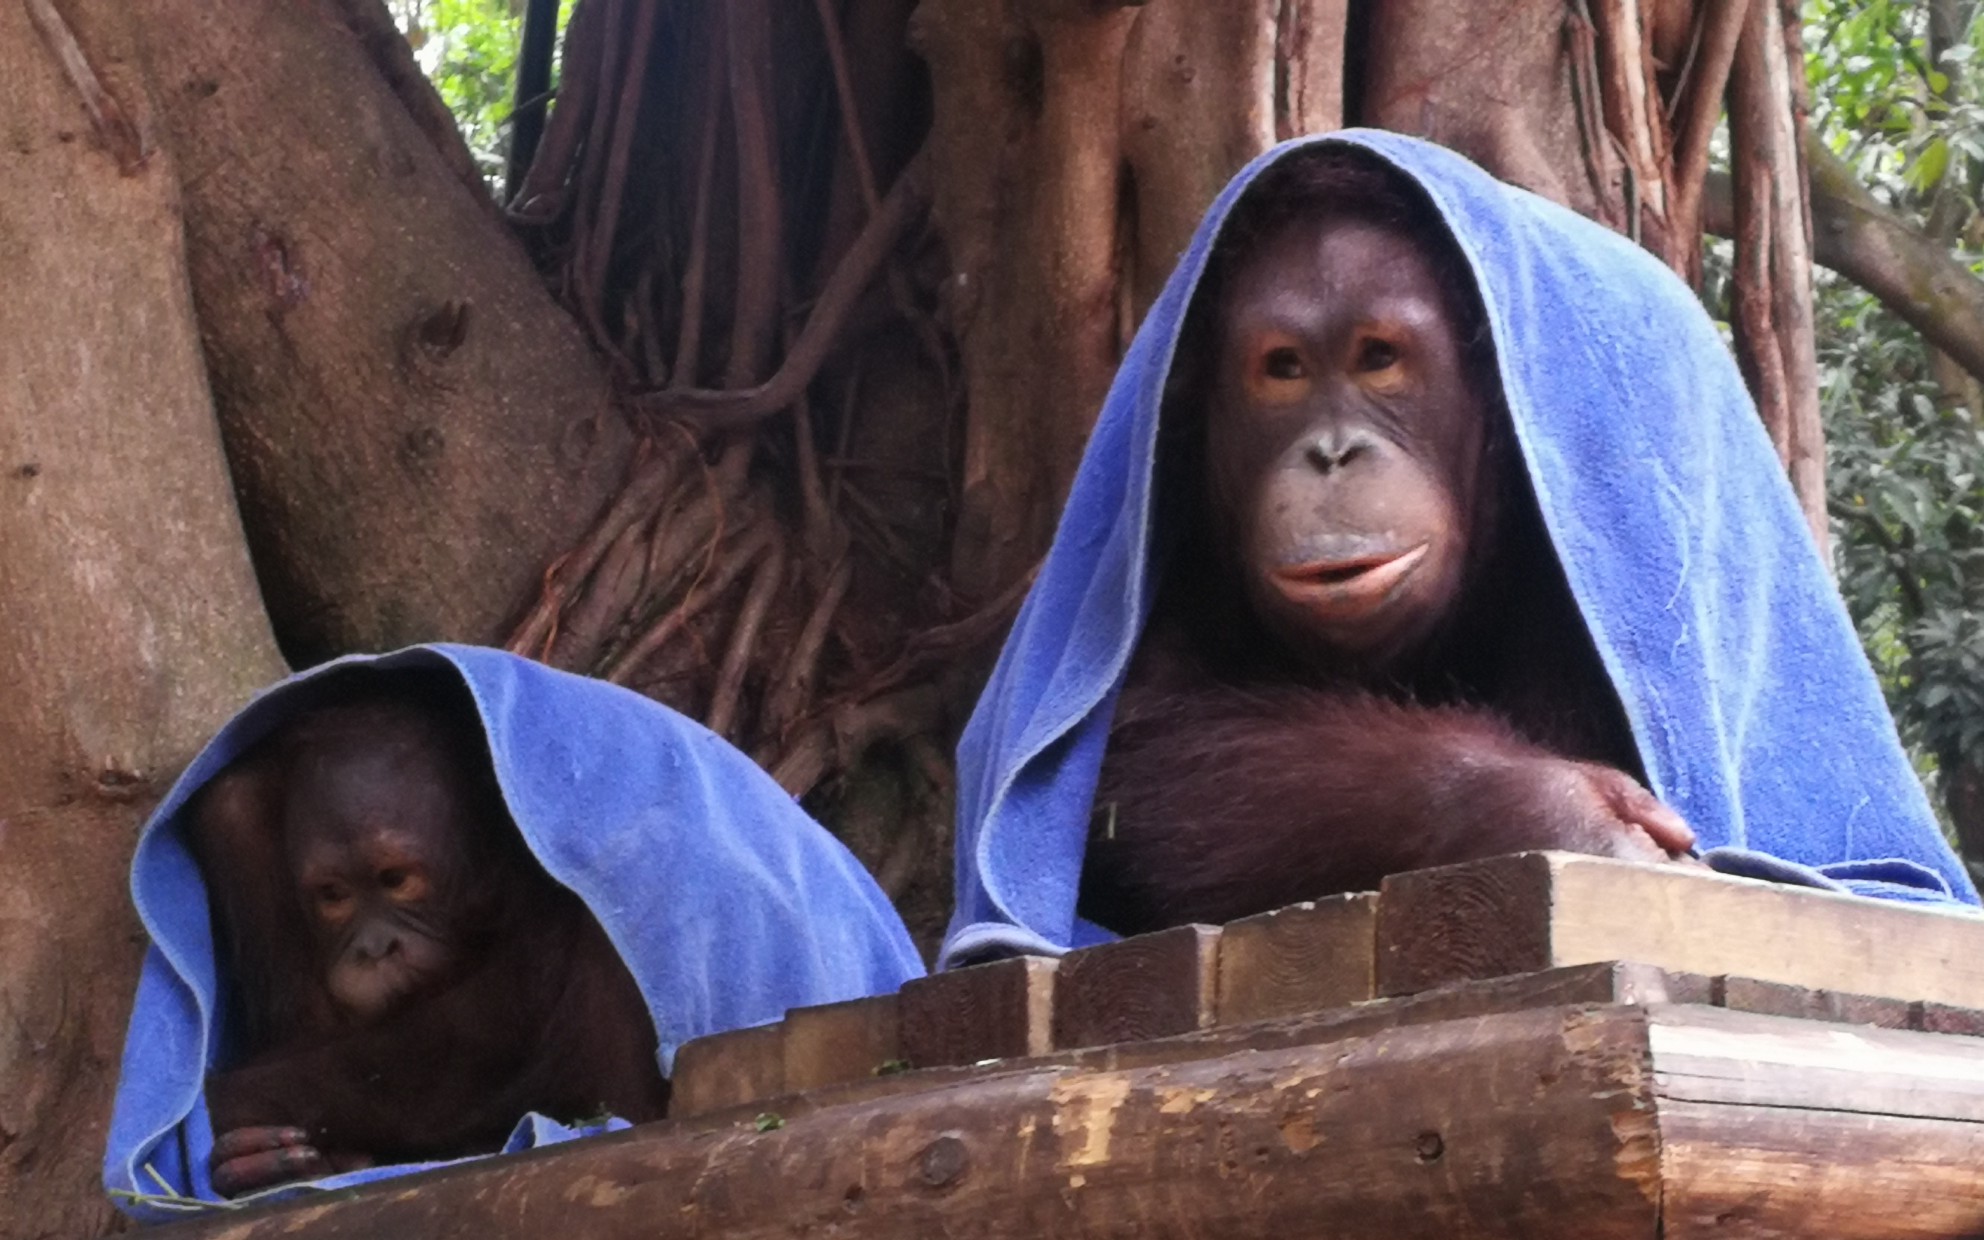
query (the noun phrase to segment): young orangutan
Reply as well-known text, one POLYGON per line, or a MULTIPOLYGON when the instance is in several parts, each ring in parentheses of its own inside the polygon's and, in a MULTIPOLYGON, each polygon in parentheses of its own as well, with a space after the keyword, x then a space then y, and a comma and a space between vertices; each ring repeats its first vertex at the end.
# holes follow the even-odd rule
POLYGON ((467 695, 439 673, 346 673, 340 697, 290 721, 205 786, 191 809, 191 841, 211 892, 240 1044, 236 1064, 209 1077, 207 1095, 216 1139, 211 1168, 215 1190, 226 1195, 380 1162, 418 1161, 494 1151, 526 1111, 572 1120, 611 1113, 634 1122, 661 1117, 668 1098, 647 1006, 620 956, 578 896, 555 883, 532 856, 507 812, 467 695))

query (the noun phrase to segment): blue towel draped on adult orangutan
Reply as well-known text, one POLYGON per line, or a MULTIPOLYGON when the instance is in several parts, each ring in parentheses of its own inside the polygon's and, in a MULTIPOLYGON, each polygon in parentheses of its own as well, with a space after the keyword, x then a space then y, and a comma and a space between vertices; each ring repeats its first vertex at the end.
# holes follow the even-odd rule
POLYGON ((490 649, 434 646, 344 660, 294 676, 251 702, 197 757, 145 827, 132 867, 133 896, 151 941, 132 1016, 106 1157, 105 1182, 142 1219, 172 1218, 188 1198, 212 1200, 258 1190, 332 1187, 454 1158, 519 1149, 663 1115, 675 1049, 693 1036, 776 1020, 789 1008, 890 992, 923 969, 902 923, 860 863, 743 754, 703 727, 638 694, 490 649))
POLYGON ((1222 921, 1324 894, 1372 888, 1388 873, 1543 847, 1716 870, 1891 899, 1976 904, 1975 890, 1944 841, 1732 358, 1691 290, 1631 242, 1416 138, 1348 130, 1277 147, 1241 173, 1214 204, 1126 355, 1079 469, 1056 539, 959 747, 958 902, 941 963, 1066 948, 1187 921, 1222 921))

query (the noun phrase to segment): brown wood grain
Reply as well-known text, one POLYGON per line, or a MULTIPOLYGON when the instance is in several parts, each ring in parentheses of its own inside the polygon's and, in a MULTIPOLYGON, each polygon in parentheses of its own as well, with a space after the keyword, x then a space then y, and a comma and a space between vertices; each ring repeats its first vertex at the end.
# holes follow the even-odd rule
POLYGON ((1386 994, 1406 993, 1461 979, 1515 974, 1592 961, 1624 958, 1679 972, 1734 976, 1849 994, 1984 1008, 1984 918, 1726 876, 1679 866, 1643 866, 1572 854, 1527 853, 1464 865, 1392 876, 1384 881, 1379 910, 1379 990, 1386 994))
POLYGON ((1708 1008, 1652 1009, 1649 1036, 1660 1095, 1678 1100, 1747 1107, 1784 1107, 1954 1120, 1984 1125, 1984 1042, 1913 1031, 1845 1026, 1708 1008))
POLYGON ((904 1059, 914 1068, 941 1067, 1044 1054, 1051 1048, 1051 1018, 1057 961, 1038 957, 1019 957, 940 973, 905 983, 898 996, 900 1047, 904 1059))
POLYGON ((1651 1012, 1649 1034, 1663 1165, 1665 1240, 1739 1236, 1823 1236, 1830 1240, 1959 1240, 1984 1236, 1984 1105, 1984 1043, 1932 1034, 1873 1028, 1848 1029, 1800 1020, 1695 1008, 1651 1012))
POLYGON ((1984 1037, 1984 1011, 1927 1001, 1914 1004, 1910 1026, 1927 1032, 1984 1037))
POLYGON ((1726 1240, 1730 1237, 1823 1237, 1827 1240, 1973 1240, 1984 1235, 1984 1180, 1977 1172, 1984 1159, 1984 1128, 1972 1123, 1825 1111, 1746 1108, 1663 1101, 1657 1105, 1663 1150, 1664 1240, 1726 1240))
POLYGON ((1281 909, 1225 925, 1220 939, 1216 1011, 1218 1023, 1237 1023, 1335 1007, 1376 997, 1376 893, 1353 893, 1281 909))
POLYGON ((1680 975, 1626 962, 1603 962, 1520 976, 1454 984, 1427 992, 1236 1025, 1221 1025, 1180 1036, 1058 1051, 1021 1060, 1009 1058, 891 1073, 754 1102, 725 1117, 745 1122, 764 1109, 789 1116, 960 1084, 1015 1070, 1057 1068, 1105 1072, 1186 1063, 1230 1055, 1274 1051, 1374 1035, 1392 1029, 1548 1007, 1708 1003, 1709 978, 1680 975))
POLYGON ((863 1079, 901 1068, 903 1059, 898 1032, 898 998, 894 994, 790 1010, 784 1020, 783 1057, 783 1083, 785 1090, 796 1091, 863 1079))
POLYGON ((181 1239, 586 1235, 601 1240, 718 1236, 749 1240, 832 1234, 892 1239, 1139 1236, 1139 1240, 1392 1240, 1411 1235, 1456 1240, 1655 1240, 1660 1231, 1659 1150, 1649 1108, 1645 1013, 1638 1009, 1551 1008, 1391 1030, 1336 1043, 1139 1069, 1091 1071, 1030 1066, 922 1092, 785 1117, 775 1129, 729 1119, 658 1124, 529 1156, 470 1164, 297 1205, 229 1215, 180 1232, 181 1239))
POLYGON ((1184 925, 1074 952, 1062 959, 1056 983, 1053 1017, 1053 1041, 1056 1048, 1095 1046, 1175 1035, 1207 1027, 1213 1023, 1220 931, 1213 926, 1184 925))
POLYGON ((1811 989, 1749 978, 1723 976, 1714 979, 1714 1005, 1733 1010, 1839 1023, 1860 1024, 1897 1029, 1912 1029, 1915 1005, 1905 1000, 1811 989))
POLYGON ((784 1027, 779 1023, 724 1032, 688 1041, 676 1052, 668 1112, 672 1118, 686 1118, 748 1104, 784 1093, 784 1027))

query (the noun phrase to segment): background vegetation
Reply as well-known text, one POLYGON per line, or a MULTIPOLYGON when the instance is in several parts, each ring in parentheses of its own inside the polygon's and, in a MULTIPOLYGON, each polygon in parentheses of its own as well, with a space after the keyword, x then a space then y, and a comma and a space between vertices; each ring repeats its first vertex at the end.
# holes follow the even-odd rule
MULTIPOLYGON (((1831 453, 1828 488, 1840 582, 1905 736, 1935 791, 1947 771, 1984 762, 1984 408, 1976 382, 1934 351, 1866 292, 1829 272, 1818 277, 1816 320, 1825 423, 1831 453)), ((1984 272, 1984 218, 1978 213, 1984 180, 1984 28, 1975 5, 1814 0, 1806 5, 1806 42, 1814 129, 1879 199, 1953 250, 1974 271, 1984 272)))

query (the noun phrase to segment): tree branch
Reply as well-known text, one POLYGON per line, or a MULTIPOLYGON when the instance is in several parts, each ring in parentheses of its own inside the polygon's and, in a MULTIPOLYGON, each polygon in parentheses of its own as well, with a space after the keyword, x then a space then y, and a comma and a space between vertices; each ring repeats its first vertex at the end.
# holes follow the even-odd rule
MULTIPOLYGON (((1806 133, 1805 144, 1811 179, 1815 261, 1862 287, 1972 375, 1984 382, 1984 283, 1944 248, 1880 203, 1814 134, 1806 133)), ((1703 226, 1709 232, 1726 238, 1734 235, 1733 198, 1728 175, 1716 172, 1708 179, 1703 202, 1703 226)))

